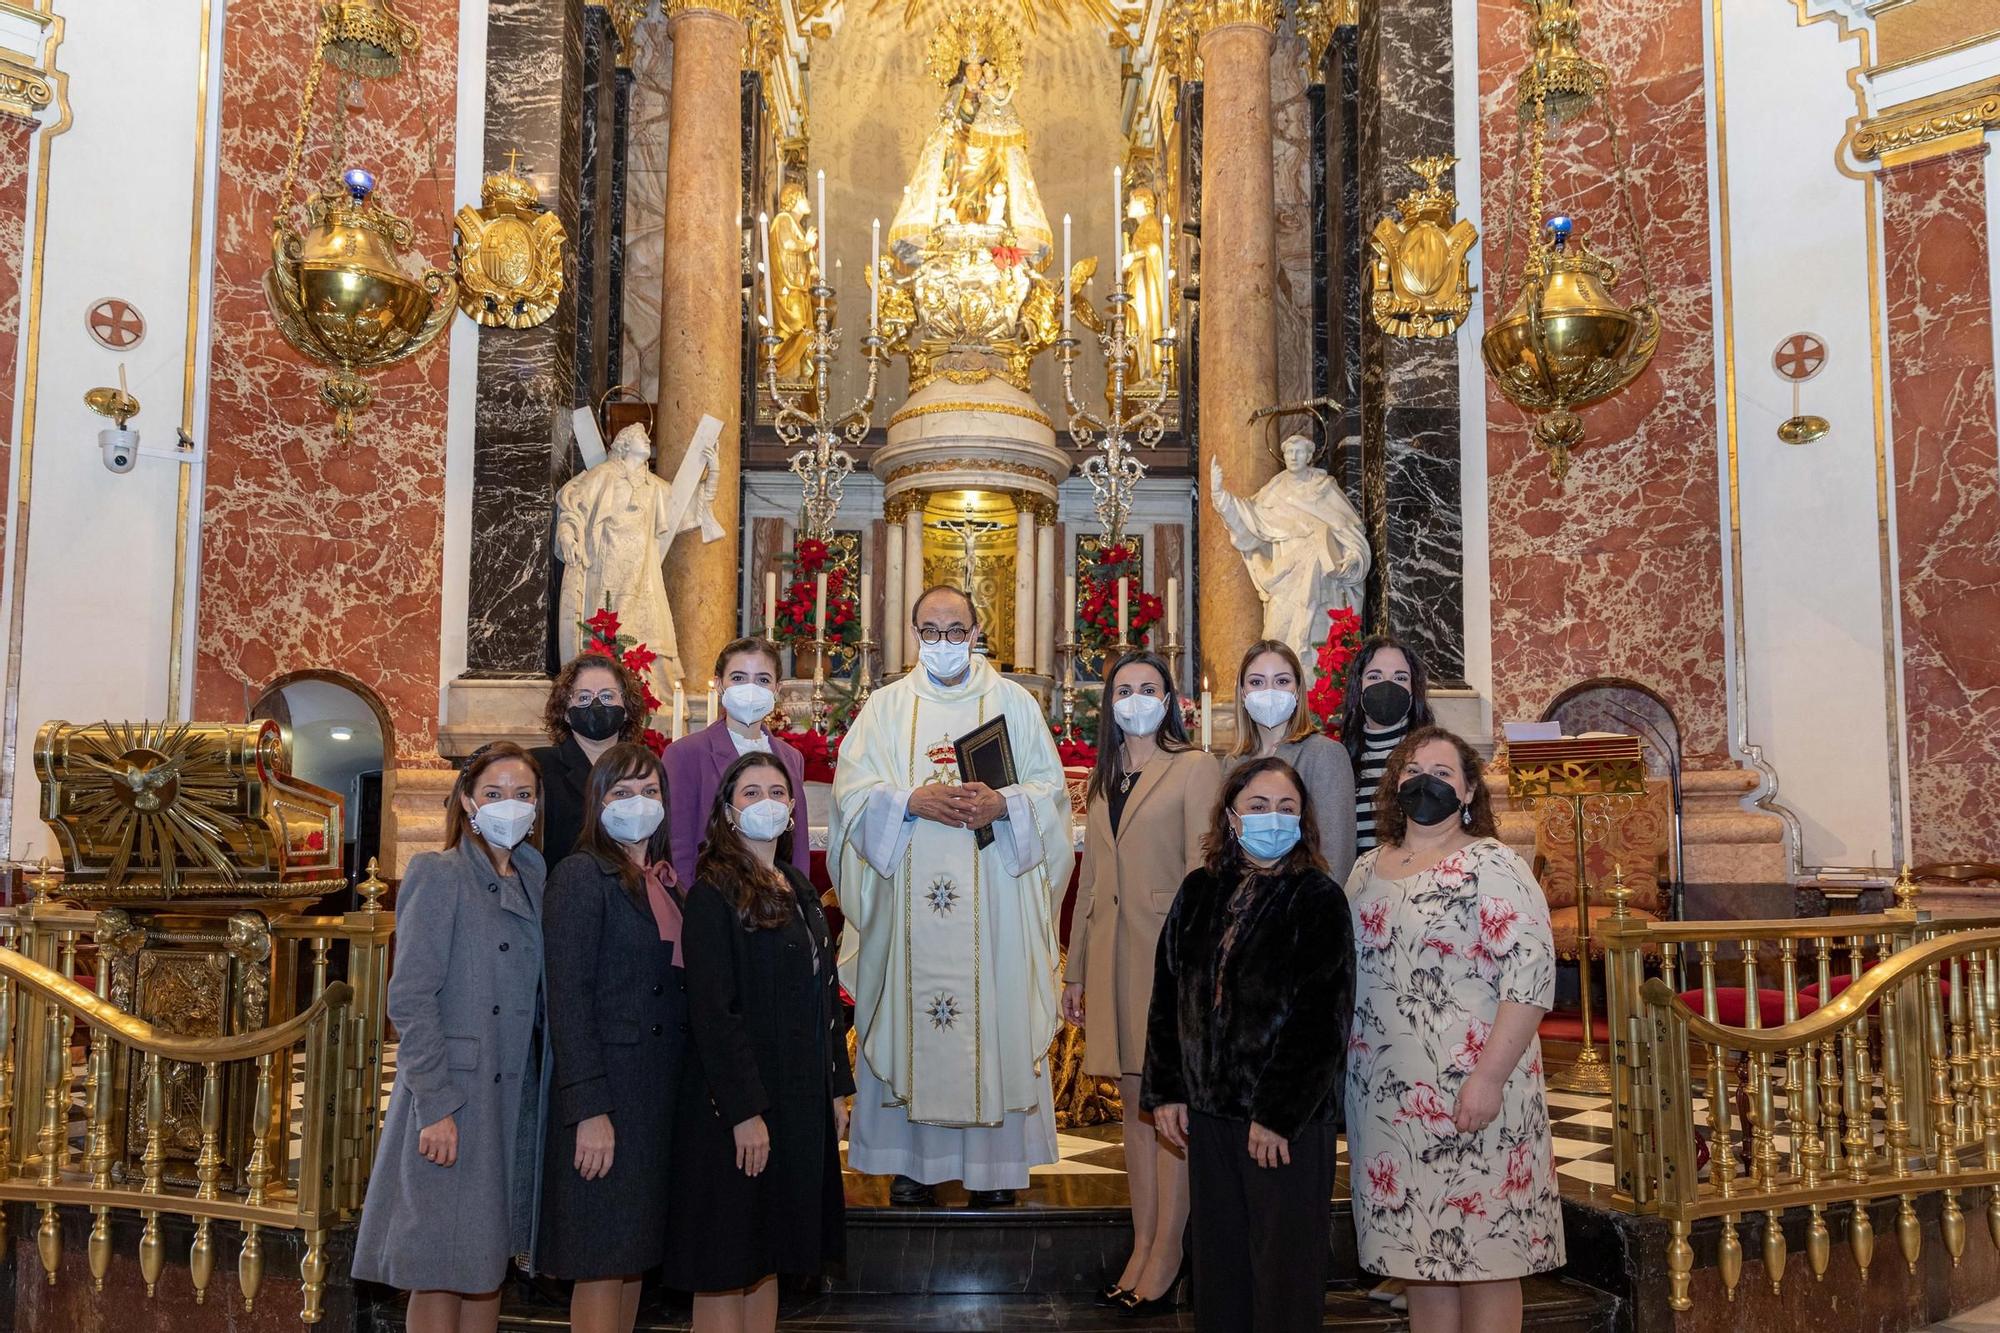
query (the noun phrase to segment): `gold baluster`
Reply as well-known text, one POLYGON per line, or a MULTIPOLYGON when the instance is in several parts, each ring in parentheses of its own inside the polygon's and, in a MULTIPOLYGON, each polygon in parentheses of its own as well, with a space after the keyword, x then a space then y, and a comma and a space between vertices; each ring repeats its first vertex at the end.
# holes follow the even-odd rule
MULTIPOLYGON (((1729 1076, 1725 1053, 1720 1043, 1710 1043, 1707 1085, 1711 1140, 1710 1173, 1722 1198, 1734 1197, 1737 1165, 1732 1134, 1729 1076)), ((1733 1302, 1742 1267, 1742 1251, 1735 1212, 1723 1215, 1718 1246, 1718 1266, 1728 1299, 1733 1302)), ((1712 1022, 1719 1022, 1716 993, 1715 942, 1704 940, 1698 942, 1705 1016, 1712 1022)))
MULTIPOLYGON (((1778 1156, 1775 1145, 1775 1108, 1770 1057, 1760 1050, 1751 1057, 1752 1099, 1754 1122, 1752 1129, 1752 1183, 1768 1194, 1779 1188, 1778 1156)), ((1762 1241, 1762 1257, 1774 1295, 1781 1291, 1787 1253, 1781 1222, 1782 1209, 1766 1210, 1762 1241)), ((1753 1031, 1762 1029, 1755 940, 1745 939, 1738 942, 1742 953, 1745 1027, 1753 1031)))
POLYGON ((326 1231, 322 1229, 307 1232, 307 1247, 301 1262, 302 1294, 301 1322, 310 1325, 319 1323, 322 1317, 321 1303, 327 1266, 324 1251, 326 1231))
POLYGON ((244 1223, 243 1228, 243 1241, 239 1257, 238 1277, 245 1313, 253 1312, 256 1297, 260 1289, 263 1275, 263 1257, 260 1224, 244 1223))
POLYGON ((1669 1222, 1671 1239, 1668 1247, 1670 1308, 1676 1311, 1685 1311, 1693 1308, 1689 1292, 1694 1255, 1688 1240, 1689 1223, 1680 1219, 1674 1219, 1669 1222))
POLYGON ((315 1000, 325 991, 328 980, 328 970, 330 949, 332 941, 329 936, 321 935, 313 938, 313 970, 312 995, 315 1000))
POLYGON ((258 1058, 258 1074, 254 1096, 252 1148, 245 1172, 246 1203, 252 1206, 264 1206, 275 1157, 270 1142, 273 1122, 273 1055, 267 1054, 258 1058))
MULTIPOLYGON (((15 1048, 13 1027, 14 1017, 15 985, 10 977, 0 976, 0 1177, 13 1177, 15 1170, 15 1048)), ((4 1210, 0 1210, 0 1217, 4 1217, 4 1210)))
MULTIPOLYGON (((1831 1033, 1819 1045, 1819 1099, 1823 1116, 1822 1139, 1824 1154, 1823 1172, 1827 1177, 1837 1177, 1843 1172, 1842 1147, 1842 1086, 1838 1062, 1838 1050, 1835 1037, 1831 1033)), ((1831 997, 1831 961, 1832 941, 1829 936, 1816 939, 1818 992, 1824 1002, 1831 997)))
POLYGON ((1968 996, 1966 992, 1965 959, 1955 955, 1949 960, 1950 1086, 1953 1098, 1954 1137, 1957 1144, 1968 1144, 1980 1136, 1979 1109, 1975 1100, 1968 996))
MULTIPOLYGON (((1953 1062, 1962 1052, 1962 1034, 1954 1031, 1948 1039, 1940 991, 1943 978, 1940 967, 1934 963, 1920 977, 1923 986, 1927 1070, 1931 1086, 1932 1132, 1934 1137, 1936 1170, 1945 1182, 1941 1214, 1941 1233, 1954 1267, 1958 1265, 1965 1247, 1965 1225, 1957 1189, 1951 1186, 1959 1171, 1955 1109, 1957 1102, 1951 1083, 1960 1075, 1953 1062)), ((1960 985, 1954 992, 1962 1000, 1964 991, 1960 985)))
POLYGON ((206 1289, 212 1277, 215 1265, 215 1253, 212 1235, 212 1221, 205 1216, 197 1220, 189 1257, 189 1269, 196 1305, 204 1304, 206 1289))
MULTIPOLYGON (((58 1186, 67 1154, 63 1123, 67 1108, 68 1070, 67 1049, 63 1041, 65 1027, 62 1012, 52 1001, 45 1005, 44 1027, 43 1114, 37 1147, 40 1159, 40 1185, 51 1190, 58 1186)), ((62 1235, 57 1205, 51 1200, 40 1204, 41 1219, 37 1232, 37 1248, 50 1285, 56 1285, 62 1250, 62 1235)))
MULTIPOLYGON (((1805 1160, 1820 1154, 1817 1092, 1808 1048, 1788 1048, 1785 1053, 1786 1121, 1789 1141, 1788 1168, 1794 1179, 1809 1170, 1816 1176, 1817 1166, 1806 1168, 1805 1160)), ((1799 1018, 1799 993, 1797 973, 1797 940, 1787 938, 1780 941, 1784 1023, 1791 1023, 1799 1018)))
POLYGON ((218 1185, 221 1173, 219 1138, 221 1115, 220 1071, 218 1063, 211 1061, 204 1064, 203 1096, 200 1111, 200 1146, 195 1168, 198 1185, 196 1199, 211 1200, 219 1197, 218 1185))
MULTIPOLYGON (((144 1058, 145 1098, 144 1116, 147 1140, 141 1163, 143 1179, 142 1193, 156 1196, 162 1193, 164 1161, 164 1078, 160 1057, 150 1053, 144 1058)), ((159 1225, 159 1209, 142 1211, 144 1224, 138 1250, 141 1269, 149 1297, 153 1296, 164 1265, 164 1244, 159 1225)))
MULTIPOLYGON (((1996 1061, 1995 1038, 1986 997, 1993 981, 1989 955, 1978 951, 1968 959, 1968 1001, 1983 1153, 1983 1167, 1989 1171, 2000 1169, 2000 1061, 1996 1061)), ((1989 1189, 1987 1215, 1990 1239, 2000 1248, 2000 1188, 1989 1189)))
MULTIPOLYGON (((1904 1053, 1901 1048, 1898 1001, 1893 988, 1884 989, 1880 1002, 1882 1039, 1886 1150, 1891 1177, 1901 1180, 1909 1176, 1908 1122, 1905 1118, 1904 1075, 1904 1053)), ((1921 1230, 1913 1205, 1913 1194, 1900 1194, 1897 1227, 1898 1242, 1911 1274, 1915 1275, 1921 1248, 1921 1230)))

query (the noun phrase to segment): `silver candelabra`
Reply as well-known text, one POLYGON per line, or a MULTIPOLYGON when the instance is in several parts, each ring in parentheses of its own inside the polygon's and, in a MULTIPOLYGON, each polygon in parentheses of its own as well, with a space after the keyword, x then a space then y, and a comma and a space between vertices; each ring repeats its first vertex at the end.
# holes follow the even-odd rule
POLYGON ((783 341, 771 324, 761 341, 765 351, 766 386, 777 409, 773 425, 783 444, 794 450, 789 467, 803 484, 803 536, 824 541, 830 538, 845 480, 856 465, 850 449, 861 446, 870 430, 881 365, 886 358, 885 341, 872 329, 863 340, 867 367, 867 385, 862 399, 840 416, 829 415, 830 367, 841 343, 842 331, 832 324, 831 306, 834 290, 821 279, 811 289, 815 326, 809 338, 813 377, 810 389, 782 389, 779 383, 776 352, 783 341))
MULTIPOLYGON (((1168 377, 1164 372, 1156 390, 1144 394, 1128 388, 1127 381, 1139 344, 1129 331, 1126 307, 1131 299, 1120 282, 1107 298, 1109 315, 1097 337, 1105 358, 1110 392, 1108 420, 1083 406, 1074 393, 1074 366, 1080 341, 1067 330, 1056 344, 1068 417, 1066 428, 1078 448, 1093 454, 1078 469, 1091 486, 1095 510, 1103 527, 1105 545, 1121 544, 1132 505, 1134 489, 1147 468, 1135 455, 1133 447, 1157 447, 1167 428, 1159 410, 1166 396, 1168 377)), ((1163 350, 1163 364, 1171 367, 1176 335, 1171 331, 1154 341, 1163 350)))

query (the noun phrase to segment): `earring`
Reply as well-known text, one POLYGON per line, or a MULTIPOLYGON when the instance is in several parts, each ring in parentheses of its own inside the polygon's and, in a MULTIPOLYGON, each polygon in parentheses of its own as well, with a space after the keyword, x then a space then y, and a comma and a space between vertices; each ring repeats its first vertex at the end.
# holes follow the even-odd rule
POLYGON ((795 818, 789 818, 786 827, 786 831, 792 831, 795 827, 795 818))
POLYGON ((1461 823, 1463 827, 1470 827, 1473 821, 1473 816, 1471 808, 1467 805, 1461 809, 1461 823))

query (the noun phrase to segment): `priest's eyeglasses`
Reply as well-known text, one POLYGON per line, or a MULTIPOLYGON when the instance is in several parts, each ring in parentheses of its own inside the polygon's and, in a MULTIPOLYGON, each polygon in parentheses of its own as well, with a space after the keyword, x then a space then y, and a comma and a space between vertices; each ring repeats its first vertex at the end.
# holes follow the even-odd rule
POLYGON ((935 644, 942 640, 955 645, 964 643, 972 631, 964 626, 954 625, 942 630, 929 626, 917 629, 918 638, 925 644, 935 644))

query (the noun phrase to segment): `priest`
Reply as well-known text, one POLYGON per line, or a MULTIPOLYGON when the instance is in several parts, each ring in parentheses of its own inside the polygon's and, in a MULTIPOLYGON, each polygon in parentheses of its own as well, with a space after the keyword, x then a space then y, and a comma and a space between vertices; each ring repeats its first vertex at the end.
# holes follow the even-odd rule
POLYGON ((1034 698, 975 653, 980 637, 976 609, 963 590, 942 585, 925 591, 911 611, 920 646, 917 668, 872 695, 843 742, 835 777, 828 837, 830 862, 845 921, 840 963, 842 979, 855 999, 860 1055, 848 1161, 859 1172, 894 1176, 891 1201, 908 1207, 932 1203, 937 1182, 962 1180, 973 1207, 1006 1206, 1029 1181, 1029 1168, 1058 1160, 1053 1104, 1045 1057, 1058 1025, 1056 913, 1074 861, 1070 806, 1047 720, 1034 698), (1017 782, 999 789, 959 778, 953 742, 996 717, 1005 717, 1017 782), (995 837, 981 850, 974 832, 990 826, 995 837))

